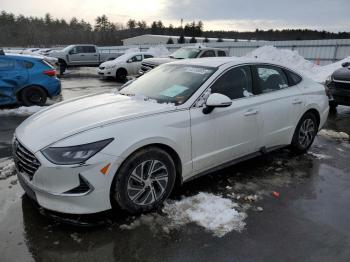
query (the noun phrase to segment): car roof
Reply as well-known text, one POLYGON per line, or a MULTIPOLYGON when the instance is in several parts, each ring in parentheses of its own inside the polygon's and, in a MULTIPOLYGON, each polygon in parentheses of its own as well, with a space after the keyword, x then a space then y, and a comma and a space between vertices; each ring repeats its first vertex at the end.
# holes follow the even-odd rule
POLYGON ((15 59, 20 59, 31 60, 35 60, 37 61, 42 60, 42 57, 38 56, 27 55, 19 54, 6 54, 6 52, 4 57, 7 57, 15 59))
POLYGON ((221 48, 217 48, 205 46, 187 46, 182 48, 187 49, 191 49, 206 50, 215 50, 224 51, 228 51, 225 49, 221 48))
POLYGON ((232 57, 209 57, 211 58, 187 59, 176 61, 171 63, 174 64, 182 64, 198 66, 213 67, 219 67, 223 65, 230 64, 231 66, 243 64, 269 64, 289 68, 285 65, 270 61, 258 59, 259 58, 254 58, 232 57))

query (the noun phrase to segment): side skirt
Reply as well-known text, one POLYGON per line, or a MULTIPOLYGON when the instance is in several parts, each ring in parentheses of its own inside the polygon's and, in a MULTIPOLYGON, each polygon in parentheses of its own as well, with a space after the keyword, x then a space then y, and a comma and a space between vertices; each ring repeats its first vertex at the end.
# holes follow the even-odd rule
POLYGON ((288 145, 283 145, 279 146, 271 147, 269 148, 263 147, 258 151, 233 160, 227 162, 211 168, 207 170, 201 172, 195 175, 194 175, 187 179, 182 182, 184 183, 190 181, 191 181, 200 177, 223 169, 228 167, 253 158, 260 156, 265 155, 273 151, 286 147, 288 145))

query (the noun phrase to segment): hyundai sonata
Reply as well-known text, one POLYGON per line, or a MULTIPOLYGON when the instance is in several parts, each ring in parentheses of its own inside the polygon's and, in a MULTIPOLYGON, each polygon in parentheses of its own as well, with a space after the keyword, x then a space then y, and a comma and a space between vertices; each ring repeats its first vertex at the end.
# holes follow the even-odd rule
POLYGON ((308 150, 320 128, 324 125, 329 111, 328 100, 323 86, 296 72, 283 66, 252 59, 222 58, 206 58, 178 61, 160 66, 125 86, 121 91, 87 96, 54 105, 31 116, 16 129, 13 143, 15 160, 19 181, 26 192, 44 208, 64 213, 83 214, 100 212, 117 206, 131 213, 147 211, 159 206, 170 194, 175 184, 180 184, 198 176, 281 147, 289 146, 297 152, 302 153, 308 150))

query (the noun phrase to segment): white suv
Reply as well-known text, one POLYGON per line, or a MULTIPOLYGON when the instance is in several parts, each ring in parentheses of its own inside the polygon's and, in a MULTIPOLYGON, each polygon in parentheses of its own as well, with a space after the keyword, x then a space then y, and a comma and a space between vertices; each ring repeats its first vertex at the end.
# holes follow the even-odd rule
POLYGON ((145 59, 154 57, 151 53, 137 52, 131 52, 133 53, 128 53, 121 56, 113 60, 102 63, 99 67, 97 71, 100 76, 105 77, 111 77, 116 78, 121 81, 125 81, 128 75, 137 75, 141 67, 141 62, 145 59))
POLYGON ((20 182, 27 193, 45 208, 61 212, 78 214, 99 212, 118 206, 132 213, 147 211, 159 205, 168 197, 176 183, 180 184, 198 176, 251 157, 263 154, 277 148, 290 145, 297 153, 305 152, 311 145, 318 131, 324 124, 328 115, 328 99, 323 86, 285 67, 260 61, 256 59, 218 58, 203 58, 175 62, 161 65, 123 88, 120 92, 87 96, 54 105, 35 114, 26 120, 16 129, 14 143, 14 157, 20 182))

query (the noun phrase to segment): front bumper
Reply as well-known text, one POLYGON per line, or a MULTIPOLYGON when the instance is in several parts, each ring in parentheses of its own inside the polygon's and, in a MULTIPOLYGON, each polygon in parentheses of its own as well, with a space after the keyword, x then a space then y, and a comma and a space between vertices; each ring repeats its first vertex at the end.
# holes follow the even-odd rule
POLYGON ((107 69, 100 69, 100 67, 97 71, 98 75, 102 77, 115 77, 114 69, 113 68, 107 69))
POLYGON ((332 82, 328 85, 331 97, 331 101, 337 104, 341 105, 345 105, 350 106, 350 83, 349 83, 332 82))
POLYGON ((46 209, 58 212, 72 214, 87 214, 96 213, 111 209, 110 196, 110 190, 114 175, 117 169, 117 165, 113 164, 117 162, 116 157, 101 153, 97 154, 84 165, 66 166, 56 166, 51 163, 39 152, 34 154, 41 164, 35 173, 32 178, 22 171, 17 170, 18 179, 21 185, 29 197, 35 200, 38 204, 46 209), (108 164, 111 164, 107 173, 103 174, 100 170, 108 164))

